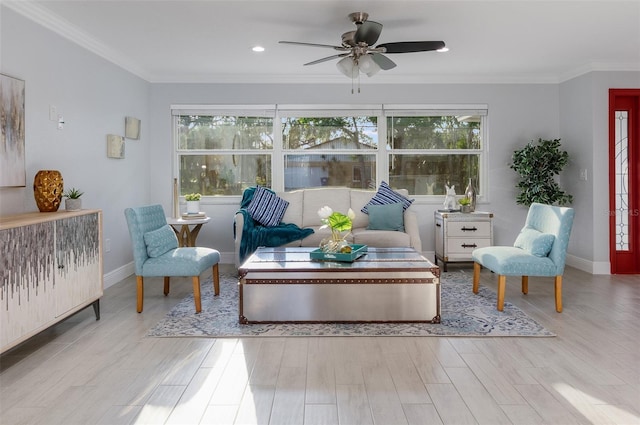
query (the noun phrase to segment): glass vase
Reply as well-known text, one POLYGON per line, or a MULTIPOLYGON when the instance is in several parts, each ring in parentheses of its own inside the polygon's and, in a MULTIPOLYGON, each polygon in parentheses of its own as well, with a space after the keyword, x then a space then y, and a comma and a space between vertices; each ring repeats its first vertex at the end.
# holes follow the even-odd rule
POLYGON ((321 241, 319 246, 322 251, 326 253, 336 253, 345 252, 350 245, 345 238, 341 233, 336 231, 332 231, 332 236, 325 238, 321 241))
POLYGON ((469 212, 471 212, 475 211, 476 203, 476 198, 477 198, 475 186, 473 184, 473 179, 469 177, 467 188, 466 186, 465 193, 465 197, 469 199, 470 201, 469 207, 469 212))

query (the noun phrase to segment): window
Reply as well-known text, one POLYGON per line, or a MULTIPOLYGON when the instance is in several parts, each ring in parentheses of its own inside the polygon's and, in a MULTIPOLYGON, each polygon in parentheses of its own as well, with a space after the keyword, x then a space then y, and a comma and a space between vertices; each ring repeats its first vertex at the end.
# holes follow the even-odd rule
POLYGON ((465 188, 469 178, 474 179, 476 189, 480 190, 479 180, 482 151, 482 115, 453 115, 445 114, 430 116, 428 110, 408 117, 401 112, 387 114, 387 143, 389 178, 390 186, 407 188, 413 195, 445 195, 445 185, 455 185, 459 194, 465 188))
POLYGON ((214 112, 174 111, 174 122, 180 191, 181 195, 193 192, 198 192, 205 196, 224 195, 241 195, 245 188, 256 184, 271 186, 273 141, 273 117, 242 115, 218 114, 214 112))
POLYGON ((367 188, 375 186, 376 172, 376 153, 378 146, 377 116, 345 116, 321 117, 313 116, 282 116, 281 121, 284 162, 284 189, 288 191, 301 188, 324 186, 339 186, 357 188, 367 188))
POLYGON ((411 195, 440 196, 445 194, 445 184, 456 186, 457 193, 462 193, 470 177, 481 196, 486 158, 485 128, 486 108, 460 107, 444 110, 426 107, 411 108, 390 105, 337 110, 328 108, 255 107, 249 110, 217 107, 194 109, 174 109, 174 137, 176 149, 176 165, 181 195, 192 192, 199 192, 206 196, 227 195, 239 196, 248 187, 258 184, 278 190, 292 190, 311 187, 328 186, 374 189, 383 179, 393 187, 407 189, 411 195))

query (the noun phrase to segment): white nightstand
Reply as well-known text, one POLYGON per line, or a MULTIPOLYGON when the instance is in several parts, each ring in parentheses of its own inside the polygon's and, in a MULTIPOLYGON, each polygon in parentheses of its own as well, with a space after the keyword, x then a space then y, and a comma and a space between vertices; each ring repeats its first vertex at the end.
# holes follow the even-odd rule
POLYGON ((443 270, 447 272, 447 262, 472 262, 471 254, 474 249, 493 245, 493 214, 489 212, 482 212, 478 211, 471 213, 449 212, 436 211, 434 215, 435 233, 435 263, 439 260, 443 263, 443 270))

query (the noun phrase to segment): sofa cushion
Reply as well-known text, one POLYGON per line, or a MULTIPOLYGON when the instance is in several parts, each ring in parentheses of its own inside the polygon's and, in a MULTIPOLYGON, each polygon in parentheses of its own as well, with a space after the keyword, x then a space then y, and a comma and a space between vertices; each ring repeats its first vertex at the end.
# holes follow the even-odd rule
POLYGON ((173 249, 178 248, 178 241, 174 229, 169 225, 167 224, 157 229, 145 233, 143 237, 146 245, 148 256, 152 258, 158 257, 173 249))
POLYGON ((289 203, 289 202, 279 197, 272 191, 261 186, 258 186, 249 205, 248 204, 247 210, 253 219, 264 226, 271 227, 276 226, 281 222, 289 203))
POLYGON ((324 206, 328 206, 334 211, 347 214, 350 204, 350 188, 316 188, 304 190, 303 210, 302 227, 312 227, 321 225, 320 218, 317 211, 324 206))
POLYGON ((361 211, 364 206, 368 204, 372 197, 374 196, 375 192, 371 190, 351 190, 351 201, 350 205, 352 209, 355 213, 355 217, 352 221, 353 228, 366 228, 369 223, 369 216, 361 211))
POLYGON ((404 209, 402 203, 391 203, 393 204, 375 205, 369 205, 368 208, 369 224, 367 229, 372 230, 380 230, 399 231, 404 232, 404 209))
POLYGON ((395 231, 374 230, 358 229, 354 229, 353 234, 353 243, 358 244, 362 244, 373 247, 380 247, 384 248, 393 247, 411 247, 411 236, 407 233, 395 231))
POLYGON ((288 206, 282 219, 283 223, 292 223, 300 226, 302 222, 304 191, 302 190, 295 190, 297 191, 285 192, 278 192, 278 196, 285 200, 289 202, 289 206, 288 206))
POLYGON ((555 240, 555 235, 547 233, 543 233, 533 228, 524 227, 519 234, 514 243, 514 247, 522 249, 538 257, 546 257, 550 252, 555 240))
POLYGON ((404 196, 398 192, 393 190, 386 182, 382 181, 376 193, 372 199, 360 210, 366 214, 368 214, 368 205, 379 205, 395 203, 399 202, 403 204, 403 209, 408 208, 412 203, 415 199, 410 199, 404 196))

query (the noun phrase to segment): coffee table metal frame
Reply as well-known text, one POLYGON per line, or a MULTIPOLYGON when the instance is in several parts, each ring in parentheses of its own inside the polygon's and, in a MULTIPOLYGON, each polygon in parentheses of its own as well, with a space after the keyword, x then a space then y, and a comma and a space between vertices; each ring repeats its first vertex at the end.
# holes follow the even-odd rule
POLYGON ((352 263, 311 260, 309 254, 314 248, 279 247, 275 248, 259 248, 239 269, 239 323, 272 323, 291 322, 295 323, 354 322, 419 322, 440 323, 440 268, 411 248, 369 248, 368 253, 352 263))

